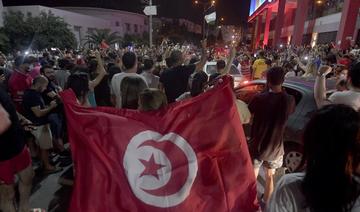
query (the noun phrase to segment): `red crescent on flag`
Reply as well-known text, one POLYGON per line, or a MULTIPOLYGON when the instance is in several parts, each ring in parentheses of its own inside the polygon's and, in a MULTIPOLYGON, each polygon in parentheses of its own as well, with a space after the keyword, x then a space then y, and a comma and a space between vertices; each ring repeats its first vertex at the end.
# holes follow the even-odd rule
POLYGON ((162 142, 150 141, 146 141, 140 146, 150 146, 160 150, 166 155, 171 163, 172 170, 171 171, 171 175, 170 179, 167 184, 160 188, 155 190, 147 190, 143 189, 144 191, 153 195, 160 196, 164 196, 173 194, 178 192, 184 185, 187 179, 189 172, 189 162, 186 156, 182 150, 173 143, 168 141, 162 142))

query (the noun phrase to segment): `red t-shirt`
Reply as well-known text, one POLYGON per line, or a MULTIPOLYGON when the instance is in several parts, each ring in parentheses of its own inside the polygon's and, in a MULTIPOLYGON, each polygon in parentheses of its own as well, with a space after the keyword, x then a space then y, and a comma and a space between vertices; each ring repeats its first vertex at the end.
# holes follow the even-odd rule
POLYGON ((31 73, 29 73, 32 78, 34 79, 40 75, 40 71, 41 67, 40 65, 36 65, 30 72, 31 73))
POLYGON ((25 74, 15 69, 9 80, 9 90, 13 101, 14 101, 17 111, 20 112, 22 111, 21 104, 22 104, 23 96, 25 90, 30 88, 32 83, 33 78, 28 74, 25 74))

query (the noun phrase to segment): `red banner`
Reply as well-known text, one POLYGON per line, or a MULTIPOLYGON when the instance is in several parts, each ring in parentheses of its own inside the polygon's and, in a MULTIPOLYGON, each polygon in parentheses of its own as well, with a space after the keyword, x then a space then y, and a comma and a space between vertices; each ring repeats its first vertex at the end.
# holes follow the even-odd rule
POLYGON ((68 126, 68 130, 75 166, 75 184, 71 203, 70 212, 152 211, 184 211, 232 211, 249 212, 258 211, 256 183, 246 141, 234 100, 234 95, 228 79, 224 80, 219 86, 199 96, 183 102, 173 104, 163 110, 147 113, 130 110, 121 110, 113 108, 85 108, 76 104, 76 100, 71 90, 64 91, 61 95, 64 101, 68 126))

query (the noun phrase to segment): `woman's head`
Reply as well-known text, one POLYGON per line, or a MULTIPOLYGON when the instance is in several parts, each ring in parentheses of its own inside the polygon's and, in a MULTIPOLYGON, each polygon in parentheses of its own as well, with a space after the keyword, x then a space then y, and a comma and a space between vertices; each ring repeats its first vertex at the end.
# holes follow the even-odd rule
POLYGON ((80 72, 76 72, 68 77, 67 86, 65 87, 70 88, 74 91, 74 92, 77 98, 80 102, 81 105, 85 104, 89 90, 89 78, 88 74, 80 72))
POLYGON ((152 89, 148 88, 141 92, 139 98, 139 110, 144 111, 150 111, 159 109, 164 107, 168 104, 167 101, 166 95, 161 91, 158 89, 152 89))
POLYGON ((359 144, 358 138, 360 125, 360 120, 359 113, 347 106, 343 105, 329 105, 318 111, 312 118, 307 125, 304 134, 304 159, 306 162, 306 174, 303 185, 303 190, 310 208, 314 211, 347 211, 356 198, 358 192, 355 185, 352 180, 352 177, 358 164, 359 144))
POLYGON ((204 72, 201 71, 196 73, 191 76, 189 82, 190 80, 190 93, 192 97, 194 97, 204 92, 206 84, 207 84, 208 80, 208 75, 204 72))
POLYGON ((140 93, 145 90, 147 86, 143 79, 138 77, 133 77, 127 76, 129 77, 126 77, 122 80, 120 88, 121 90, 122 108, 133 109, 137 109, 138 107, 138 101, 140 93))

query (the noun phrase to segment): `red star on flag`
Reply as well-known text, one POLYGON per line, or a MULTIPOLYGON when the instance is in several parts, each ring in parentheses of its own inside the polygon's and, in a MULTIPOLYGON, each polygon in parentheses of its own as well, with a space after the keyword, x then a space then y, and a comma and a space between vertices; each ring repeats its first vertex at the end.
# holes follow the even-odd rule
POLYGON ((154 157, 153 153, 148 161, 140 159, 140 162, 144 165, 145 169, 144 170, 140 176, 141 177, 146 175, 150 175, 153 176, 159 180, 159 176, 157 171, 162 168, 166 166, 164 165, 155 163, 154 157))

